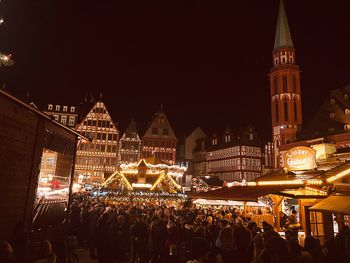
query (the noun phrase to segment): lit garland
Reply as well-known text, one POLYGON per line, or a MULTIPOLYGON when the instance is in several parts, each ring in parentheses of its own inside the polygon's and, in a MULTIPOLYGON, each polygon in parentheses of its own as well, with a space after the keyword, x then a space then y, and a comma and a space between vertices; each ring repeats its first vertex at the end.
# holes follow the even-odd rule
POLYGON ((327 182, 332 182, 342 178, 345 176, 350 174, 350 168, 347 169, 335 175, 328 178, 327 177, 327 182))
MULTIPOLYGON (((14 64, 14 61, 11 59, 12 55, 10 54, 6 55, 0 52, 0 66, 10 66, 14 64)), ((4 19, 2 18, 0 18, 0 25, 4 23, 4 19)), ((0 1, 1 3, 1 0, 0 1)))

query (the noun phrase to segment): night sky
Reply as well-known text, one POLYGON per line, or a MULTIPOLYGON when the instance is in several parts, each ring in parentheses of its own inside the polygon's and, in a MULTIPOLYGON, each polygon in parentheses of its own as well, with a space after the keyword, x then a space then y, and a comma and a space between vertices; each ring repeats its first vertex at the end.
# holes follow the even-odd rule
MULTIPOLYGON (((0 69, 0 83, 6 83, 6 89, 14 94, 23 95, 28 91, 37 104, 53 103, 68 104, 78 104, 89 90, 97 96, 101 92, 109 110, 123 132, 132 116, 143 129, 161 103, 179 139, 199 125, 209 132, 221 132, 225 127, 238 128, 251 122, 264 139, 269 139, 271 131, 268 74, 272 64, 271 57, 276 26, 278 0, 222 1, 169 1, 65 0, 3 0, 0 4, 0 15, 5 18, 5 23, 0 28, 0 50, 13 54, 15 66, 0 69)), ((348 1, 286 0, 286 9, 296 54, 296 59, 302 71, 302 93, 304 122, 310 119, 331 90, 350 83, 350 26, 348 1)))

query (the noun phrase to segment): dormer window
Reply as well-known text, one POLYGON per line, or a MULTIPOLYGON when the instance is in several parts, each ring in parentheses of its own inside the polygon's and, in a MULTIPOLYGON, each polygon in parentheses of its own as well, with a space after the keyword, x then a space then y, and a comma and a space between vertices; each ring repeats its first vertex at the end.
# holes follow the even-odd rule
POLYGON ((75 111, 75 107, 71 106, 73 107, 70 107, 70 112, 74 113, 75 111))
POLYGON ((231 138, 230 135, 226 135, 225 138, 225 142, 230 142, 231 138))
POLYGON ((48 105, 48 110, 52 110, 53 109, 53 105, 51 104, 48 105))
POLYGON ((330 119, 332 119, 336 116, 335 115, 334 113, 330 113, 329 117, 330 115, 330 119))
POLYGON ((63 106, 63 111, 66 112, 67 112, 67 108, 69 108, 67 106, 63 106))
POLYGON ((214 138, 212 142, 214 144, 212 145, 217 145, 217 138, 214 138))
POLYGON ((55 109, 56 111, 60 111, 60 105, 56 105, 55 109))

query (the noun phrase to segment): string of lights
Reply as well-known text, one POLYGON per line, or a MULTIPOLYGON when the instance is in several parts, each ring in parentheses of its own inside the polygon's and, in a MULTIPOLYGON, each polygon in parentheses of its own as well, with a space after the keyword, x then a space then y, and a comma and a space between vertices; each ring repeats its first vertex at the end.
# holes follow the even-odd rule
MULTIPOLYGON (((12 56, 11 54, 7 54, 7 55, 1 52, 0 53, 0 66, 10 66, 14 64, 14 61, 12 60, 12 56)), ((0 25, 4 24, 5 21, 4 20, 1 16, 0 18, 0 25)), ((0 4, 1 2, 1 0, 0 0, 0 4)))

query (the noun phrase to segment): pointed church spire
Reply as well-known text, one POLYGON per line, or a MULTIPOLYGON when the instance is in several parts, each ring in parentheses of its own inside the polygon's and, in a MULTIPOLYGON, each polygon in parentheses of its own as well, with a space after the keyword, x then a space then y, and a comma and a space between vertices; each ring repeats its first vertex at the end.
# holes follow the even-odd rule
POLYGON ((293 47, 292 39, 291 36, 289 28, 288 21, 286 14, 284 3, 284 0, 280 0, 279 11, 278 15, 276 32, 275 37, 274 49, 277 49, 281 47, 293 47))

